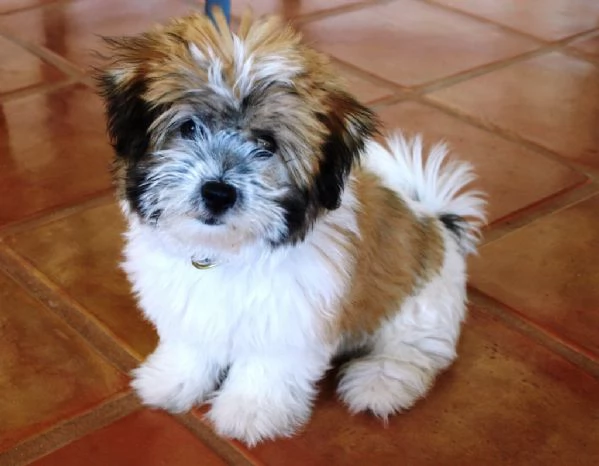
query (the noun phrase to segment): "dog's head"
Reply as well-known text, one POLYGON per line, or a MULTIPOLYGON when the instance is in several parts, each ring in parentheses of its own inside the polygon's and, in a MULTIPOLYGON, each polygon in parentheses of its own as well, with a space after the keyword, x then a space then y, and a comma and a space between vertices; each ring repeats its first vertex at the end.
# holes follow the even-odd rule
POLYGON ((177 20, 139 36, 106 39, 112 54, 98 73, 101 93, 106 103, 109 134, 116 152, 115 177, 118 191, 127 210, 143 222, 154 227, 188 232, 190 240, 241 243, 261 241, 274 245, 292 243, 302 239, 318 217, 339 206, 346 178, 376 126, 372 113, 343 90, 326 57, 303 45, 298 34, 272 17, 255 21, 245 18, 236 34, 231 34, 221 16, 218 28, 202 15, 197 14, 177 20))

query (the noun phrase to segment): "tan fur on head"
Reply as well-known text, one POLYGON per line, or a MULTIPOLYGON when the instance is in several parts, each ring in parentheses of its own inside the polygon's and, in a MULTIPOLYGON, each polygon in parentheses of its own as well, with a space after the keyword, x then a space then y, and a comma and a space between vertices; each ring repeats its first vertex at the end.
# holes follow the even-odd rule
MULTIPOLYGON (((277 17, 270 17, 254 23, 250 17, 245 17, 237 34, 233 36, 226 23, 217 26, 209 19, 200 13, 176 19, 164 26, 159 26, 135 38, 113 38, 107 40, 113 52, 112 61, 108 66, 119 85, 126 85, 133 80, 144 78, 152 82, 145 94, 147 101, 157 104, 169 103, 186 97, 188 91, 206 85, 211 78, 219 80, 218 84, 224 86, 237 100, 245 97, 242 93, 251 89, 248 83, 240 83, 241 74, 248 72, 248 68, 253 68, 255 77, 257 70, 263 66, 265 60, 271 61, 278 56, 284 63, 282 75, 267 74, 263 80, 286 83, 302 71, 307 64, 302 55, 299 35, 289 27, 283 25, 277 17), (210 76, 216 70, 218 75, 210 76)), ((323 60, 324 56, 318 56, 317 60, 323 60)), ((260 85, 259 78, 253 84, 260 85)), ((216 18, 221 18, 223 14, 217 14, 216 18)))
POLYGON ((206 111, 206 119, 218 120, 224 116, 228 121, 214 121, 216 131, 228 124, 235 124, 245 135, 268 128, 275 133, 279 143, 279 155, 285 162, 293 183, 308 198, 306 208, 307 227, 322 209, 335 209, 339 203, 342 186, 351 166, 359 156, 365 141, 377 129, 373 114, 345 92, 327 57, 303 45, 299 34, 275 17, 254 20, 245 15, 236 34, 229 31, 220 14, 217 28, 206 16, 195 14, 172 22, 138 36, 106 39, 112 54, 99 75, 100 87, 106 100, 110 134, 116 149, 117 185, 124 194, 131 181, 125 168, 148 152, 162 148, 170 126, 185 113, 206 111))

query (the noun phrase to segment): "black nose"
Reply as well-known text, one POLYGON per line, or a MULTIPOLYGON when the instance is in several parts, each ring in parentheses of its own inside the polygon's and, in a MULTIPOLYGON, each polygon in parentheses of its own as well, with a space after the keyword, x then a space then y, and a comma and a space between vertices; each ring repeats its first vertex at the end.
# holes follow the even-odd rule
POLYGON ((218 181, 208 181, 201 188, 201 194, 207 208, 211 213, 216 214, 222 213, 234 205, 237 199, 237 192, 234 187, 226 183, 218 181))

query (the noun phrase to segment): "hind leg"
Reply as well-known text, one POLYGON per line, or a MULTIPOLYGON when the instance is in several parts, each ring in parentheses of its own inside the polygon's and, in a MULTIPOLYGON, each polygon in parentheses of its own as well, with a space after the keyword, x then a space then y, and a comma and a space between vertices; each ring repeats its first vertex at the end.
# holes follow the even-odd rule
POLYGON ((440 275, 434 279, 415 296, 408 299, 398 314, 386 321, 372 337, 369 353, 346 364, 342 370, 338 393, 352 412, 369 411, 384 419, 393 413, 407 409, 427 393, 438 373, 449 366, 456 356, 456 347, 465 310, 465 282, 463 259, 456 255, 452 264, 446 263, 440 275), (450 269, 460 273, 452 274, 450 269))

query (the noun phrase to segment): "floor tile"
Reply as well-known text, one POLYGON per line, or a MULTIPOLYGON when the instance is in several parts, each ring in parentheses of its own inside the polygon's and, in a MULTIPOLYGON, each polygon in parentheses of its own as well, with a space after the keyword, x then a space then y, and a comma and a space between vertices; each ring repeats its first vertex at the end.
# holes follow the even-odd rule
POLYGON ((37 94, 0 104, 0 171, 2 175, 0 186, 0 226, 93 196, 110 188, 110 178, 109 169, 112 152, 107 140, 102 105, 99 98, 95 97, 92 91, 80 85, 76 85, 53 92, 37 94))
POLYGON ((393 95, 394 91, 387 87, 374 82, 344 69, 340 69, 339 72, 343 78, 349 92, 353 95, 360 101, 364 103, 369 103, 393 95))
POLYGON ((136 412, 69 445, 33 463, 36 466, 156 466, 189 466, 193 465, 212 466, 227 464, 184 427, 163 412, 145 410, 136 412))
POLYGON ((573 342, 591 352, 599 359, 599 263, 597 259, 599 254, 599 195, 535 222, 482 248, 480 257, 472 263, 471 282, 478 289, 509 306, 544 328, 549 332, 573 342))
POLYGON ((431 98, 524 137, 574 160, 595 167, 599 166, 599 69, 590 63, 555 52, 516 64, 433 93, 431 98))
POLYGON ((166 2, 159 0, 149 0, 140 2, 129 0, 104 0, 100 2, 92 0, 81 0, 74 2, 61 3, 51 8, 37 9, 0 17, 0 28, 20 38, 46 47, 85 69, 96 62, 92 52, 102 50, 102 44, 97 35, 132 35, 146 30, 156 23, 191 12, 194 7, 179 0, 166 2))
POLYGON ((417 85, 470 69, 488 63, 507 58, 535 48, 535 42, 505 33, 498 28, 415 0, 399 0, 358 11, 349 12, 306 24, 302 28, 308 40, 325 52, 385 79, 407 86, 417 85))
MULTIPOLYGON (((368 415, 351 416, 335 394, 334 374, 324 380, 312 421, 296 438, 267 442, 243 453, 251 464, 296 466, 342 465, 479 466, 558 466, 599 465, 599 379, 584 370, 599 359, 599 228, 597 180, 599 173, 599 0, 233 0, 235 16, 249 3, 257 14, 276 12, 300 24, 308 43, 329 54, 353 94, 364 103, 375 103, 386 128, 422 134, 427 145, 445 139, 456 156, 472 162, 480 176, 477 185, 490 194, 489 214, 503 235, 491 235, 470 269, 473 287, 496 301, 494 312, 513 313, 545 332, 551 343, 545 347, 474 305, 465 326, 456 364, 441 376, 429 395, 409 411, 390 419, 388 426, 368 415), (383 103, 403 88, 433 83, 438 90, 388 106, 383 103), (586 355, 588 364, 581 369, 549 349, 563 343, 586 355), (574 35, 561 52, 541 53, 540 46, 574 35), (577 203, 547 215, 546 207, 575 198, 577 203), (462 82, 445 78, 473 70, 481 73, 462 82), (535 57, 523 61, 513 58, 536 49, 535 57), (487 64, 501 64, 482 73, 487 64), (594 196, 580 201, 586 191, 594 196)), ((95 61, 92 51, 102 48, 98 35, 131 35, 147 30, 151 25, 195 10, 204 11, 201 0, 4 0, 0 4, 0 248, 9 248, 60 290, 52 304, 66 311, 61 318, 40 304, 34 295, 0 272, 0 465, 7 449, 12 459, 39 445, 51 453, 34 463, 43 466, 102 466, 213 465, 226 463, 198 436, 166 413, 142 408, 92 433, 88 420, 95 422, 116 406, 113 398, 128 389, 128 379, 65 322, 77 312, 87 313, 90 339, 106 330, 127 351, 144 358, 158 342, 154 329, 141 316, 124 273, 119 268, 125 223, 109 196, 111 151, 106 134, 102 103, 87 86, 60 84, 69 77, 17 44, 17 39, 50 50, 86 72, 95 61), (63 88, 47 93, 26 91, 42 84, 63 88), (36 436, 75 418, 74 422, 40 438, 36 436), (61 299, 78 302, 80 310, 67 309, 61 299), (25 440, 25 450, 9 450, 25 440)), ((208 406, 193 410, 200 418, 208 406)))
POLYGON ((575 41, 570 44, 570 48, 582 53, 592 59, 599 60, 599 32, 589 36, 588 36, 578 41, 575 41))
POLYGON ((234 15, 241 15, 249 5, 256 15, 271 14, 278 14, 285 18, 291 18, 322 11, 360 3, 369 3, 369 0, 328 0, 324 1, 320 0, 240 0, 232 1, 232 11, 234 15))
POLYGON ((109 365, 95 352, 69 327, 29 296, 16 283, 0 273, 0 356, 0 451, 5 450, 22 440, 54 424, 92 408, 102 401, 125 388, 126 384, 125 376, 109 365))
POLYGON ((478 311, 473 311, 470 316, 460 345, 458 361, 449 371, 441 376, 431 393, 411 410, 390 419, 388 426, 368 415, 351 416, 334 395, 334 383, 330 377, 325 384, 312 419, 304 432, 295 438, 264 443, 249 453, 265 465, 305 466, 358 464, 379 465, 402 464, 423 466, 534 465, 568 465, 575 457, 577 464, 592 466, 599 457, 599 446, 595 440, 599 434, 599 382, 552 353, 478 311))
POLYGON ((380 115, 388 132, 403 130, 407 135, 420 133, 426 143, 432 144, 442 140, 447 141, 455 157, 470 161, 474 166, 479 177, 478 186, 489 195, 488 213, 490 222, 496 220, 544 199, 563 190, 570 188, 585 181, 585 177, 566 167, 539 154, 470 125, 433 108, 414 102, 403 102, 380 110, 380 115))
POLYGON ((558 40, 599 26, 599 3, 594 0, 513 0, 432 0, 438 3, 450 6, 505 25, 531 35, 547 40, 558 40))
POLYGON ((53 83, 58 81, 65 76, 59 70, 48 64, 6 39, 0 37, 0 63, 2 63, 2 77, 0 80, 0 94, 14 91, 43 83, 53 83))
POLYGON ((156 338, 151 326, 142 319, 141 314, 137 309, 125 275, 118 266, 121 257, 122 237, 124 230, 124 223, 116 206, 111 204, 90 209, 40 227, 6 238, 7 244, 33 264, 39 270, 45 274, 105 325, 120 340, 141 356, 149 353, 155 345, 156 338))
POLYGON ((57 0, 3 0, 0 5, 0 14, 4 14, 10 12, 46 5, 51 4, 57 0))

